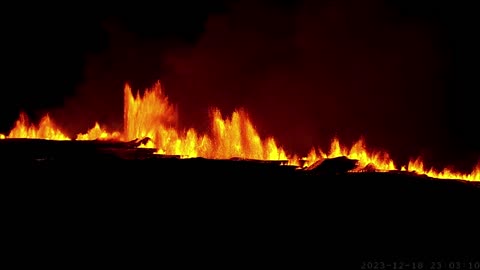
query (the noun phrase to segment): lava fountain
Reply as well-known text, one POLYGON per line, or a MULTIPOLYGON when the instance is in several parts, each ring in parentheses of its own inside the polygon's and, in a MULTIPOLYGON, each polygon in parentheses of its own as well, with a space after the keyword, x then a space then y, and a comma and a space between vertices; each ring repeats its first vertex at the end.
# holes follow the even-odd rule
MULTIPOLYGON (((337 137, 333 139, 328 152, 313 148, 306 157, 301 158, 295 154, 289 154, 281 147, 277 143, 273 137, 262 138, 255 127, 246 111, 242 109, 235 110, 230 117, 224 118, 219 109, 213 107, 210 111, 211 126, 208 133, 202 134, 191 128, 183 130, 178 128, 178 114, 175 106, 170 103, 162 88, 161 84, 158 82, 141 95, 138 91, 135 95, 128 84, 124 89, 124 130, 111 132, 97 122, 85 134, 77 134, 74 140, 107 140, 126 141, 145 138, 150 138, 147 144, 141 147, 156 148, 157 154, 176 155, 183 157, 200 157, 216 159, 240 158, 262 160, 281 160, 300 167, 307 167, 326 158, 333 158, 343 156, 353 159, 358 160, 359 168, 372 168, 377 171, 390 171, 394 170, 414 172, 436 178, 442 178, 475 181, 480 181, 480 163, 469 173, 456 172, 451 169, 437 170, 425 168, 423 161, 419 158, 411 160, 408 165, 398 169, 386 151, 368 151, 363 137, 349 148, 341 144, 337 137)), ((29 138, 55 140, 71 140, 53 121, 48 114, 43 117, 37 126, 31 123, 25 113, 21 113, 12 130, 6 135, 0 134, 0 139, 15 138, 29 138)))
POLYGON ((261 139, 245 111, 241 109, 234 112, 230 118, 223 118, 220 111, 215 108, 210 111, 211 123, 211 134, 200 134, 193 129, 183 130, 176 129, 177 113, 164 94, 158 81, 152 88, 147 90, 142 97, 138 92, 135 97, 129 86, 125 86, 124 117, 124 136, 129 140, 145 137, 149 137, 160 154, 177 155, 192 157, 201 157, 219 159, 235 157, 251 159, 272 160, 288 160, 284 150, 277 146, 274 138, 261 139))

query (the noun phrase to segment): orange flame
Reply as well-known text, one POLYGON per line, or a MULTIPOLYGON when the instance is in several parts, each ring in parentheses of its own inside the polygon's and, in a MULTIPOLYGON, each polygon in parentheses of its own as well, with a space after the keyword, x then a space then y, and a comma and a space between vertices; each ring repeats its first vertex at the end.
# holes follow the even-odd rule
POLYGON ((304 158, 305 162, 304 166, 307 167, 319 160, 327 158, 334 158, 344 156, 350 159, 358 160, 358 164, 360 169, 364 168, 367 166, 373 166, 377 170, 382 171, 395 170, 394 162, 393 161, 386 152, 376 152, 368 151, 365 143, 363 138, 359 139, 350 149, 340 144, 339 138, 334 138, 330 146, 330 150, 327 155, 320 149, 318 149, 318 154, 314 147, 305 159, 304 158))
MULTIPOLYGON (((47 113, 40 121, 38 127, 31 123, 30 122, 28 116, 23 112, 21 112, 19 118, 15 123, 15 125, 8 135, 0 134, 0 139, 13 138, 26 138, 35 139, 58 140, 72 140, 61 131, 51 119, 47 113)), ((85 140, 108 139, 121 139, 121 133, 117 132, 109 133, 97 123, 94 124, 96 125, 85 134, 78 134, 76 140, 85 140)))
POLYGON ((51 119, 48 114, 43 117, 40 121, 38 127, 30 123, 28 117, 25 113, 21 112, 19 118, 16 122, 14 128, 10 132, 8 136, 2 136, 8 138, 25 138, 40 139, 63 140, 71 140, 59 129, 58 129, 51 119))
POLYGON ((168 99, 163 93, 160 83, 158 81, 152 88, 147 90, 142 97, 137 91, 136 97, 133 95, 130 87, 126 85, 125 89, 124 112, 124 126, 126 138, 129 140, 147 137, 151 138, 159 154, 177 155, 193 157, 201 157, 221 159, 235 157, 252 159, 273 160, 288 160, 284 150, 277 146, 274 138, 261 139, 246 113, 242 110, 235 111, 230 118, 223 119, 219 109, 212 109, 211 113, 212 123, 210 134, 199 135, 193 128, 182 132, 176 128, 177 120, 177 113, 174 106, 169 103, 168 99))
MULTIPOLYGON (((307 157, 300 158, 296 155, 289 155, 280 147, 272 137, 262 139, 244 109, 233 112, 230 118, 224 118, 218 109, 212 109, 210 114, 211 120, 211 126, 209 134, 199 134, 195 129, 181 130, 177 128, 177 111, 163 92, 159 81, 151 88, 146 90, 142 96, 139 92, 134 96, 130 87, 126 85, 124 91, 124 132, 109 132, 98 123, 84 134, 77 134, 76 140, 132 140, 147 137, 151 139, 144 147, 156 148, 158 154, 162 154, 221 159, 236 157, 249 159, 270 160, 288 160, 287 164, 302 167, 307 167, 323 159, 343 156, 358 160, 360 170, 368 166, 380 171, 397 170, 387 152, 377 151, 368 151, 363 139, 358 140, 350 149, 341 144, 338 138, 333 138, 328 154, 319 149, 312 148, 307 157)), ((0 134, 0 139, 15 138, 29 138, 59 140, 71 140, 53 122, 47 113, 41 120, 38 126, 31 124, 26 114, 21 113, 13 128, 7 136, 0 134)), ((404 166, 399 170, 414 172, 436 178, 443 178, 476 181, 480 181, 480 162, 471 173, 467 174, 448 169, 437 171, 433 169, 425 169, 422 159, 416 159, 409 162, 408 166, 404 166)))
POLYGON ((438 171, 432 168, 426 170, 423 161, 421 158, 417 158, 417 159, 409 161, 407 168, 402 168, 402 170, 410 171, 415 172, 419 174, 424 174, 432 178, 447 179, 467 180, 470 181, 480 181, 480 162, 476 165, 472 172, 468 174, 456 172, 452 169, 446 168, 440 171, 438 171))
POLYGON ((107 132, 105 128, 101 128, 98 122, 96 122, 94 126, 94 127, 87 131, 87 133, 83 134, 77 134, 76 140, 120 140, 121 138, 121 133, 117 131, 111 133, 107 132))

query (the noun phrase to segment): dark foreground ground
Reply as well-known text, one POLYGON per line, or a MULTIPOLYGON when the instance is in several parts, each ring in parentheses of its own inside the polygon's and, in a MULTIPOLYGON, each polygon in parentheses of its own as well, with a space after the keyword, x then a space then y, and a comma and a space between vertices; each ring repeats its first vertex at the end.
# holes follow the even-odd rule
POLYGON ((66 261, 64 266, 69 267, 79 264, 88 267, 121 265, 133 268, 143 268, 146 262, 165 267, 173 262, 176 267, 257 268, 284 266, 297 269, 310 265, 322 269, 393 269, 394 261, 396 269, 413 269, 413 262, 424 262, 424 269, 470 269, 466 263, 457 268, 449 268, 449 262, 473 262, 480 252, 479 231, 480 189, 478 185, 461 181, 432 179, 421 176, 396 173, 365 173, 323 174, 301 171, 277 164, 250 161, 160 158, 141 152, 123 151, 122 158, 108 150, 97 151, 99 147, 62 145, 58 148, 29 142, 4 143, 0 141, 1 164, 2 232, 6 257, 16 258, 17 263, 34 260, 56 264, 66 261), (92 258, 101 259, 101 263, 91 263, 92 258))

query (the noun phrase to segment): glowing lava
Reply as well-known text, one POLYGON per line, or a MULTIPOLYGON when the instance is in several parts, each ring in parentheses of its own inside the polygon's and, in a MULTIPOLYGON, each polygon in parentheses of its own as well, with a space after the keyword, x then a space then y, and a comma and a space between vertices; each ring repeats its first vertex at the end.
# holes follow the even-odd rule
MULTIPOLYGON (((15 123, 15 125, 8 135, 0 134, 0 139, 11 138, 26 138, 35 139, 58 140, 71 140, 71 138, 63 133, 52 120, 48 114, 41 118, 38 127, 29 121, 28 117, 25 113, 21 112, 19 118, 15 123)), ((84 134, 78 134, 76 140, 111 140, 109 139, 120 140, 122 136, 120 132, 115 132, 109 133, 96 122, 95 126, 84 134)))
POLYGON ((359 168, 364 168, 368 166, 371 166, 380 171, 384 171, 395 170, 394 162, 393 161, 386 152, 376 152, 368 151, 363 138, 359 140, 349 149, 346 147, 341 145, 339 140, 335 137, 332 142, 330 147, 330 151, 326 154, 319 148, 317 152, 314 147, 310 152, 307 158, 304 159, 306 162, 304 166, 308 166, 319 160, 327 158, 333 158, 343 156, 345 156, 351 159, 359 160, 358 161, 359 168))
POLYGON ((116 131, 110 133, 106 131, 106 128, 101 128, 99 123, 97 121, 94 126, 94 127, 87 131, 87 133, 83 134, 78 134, 76 138, 76 140, 122 140, 122 135, 120 132, 116 131))
MULTIPOLYGON (((151 139, 148 144, 141 147, 157 148, 157 154, 178 155, 184 157, 201 157, 217 159, 239 158, 265 160, 279 160, 288 161, 288 164, 306 167, 324 159, 345 156, 358 161, 360 171, 366 168, 382 171, 398 170, 395 166, 393 161, 385 151, 368 151, 363 139, 358 140, 351 148, 346 147, 336 138, 332 141, 329 152, 325 152, 320 149, 312 148, 307 157, 299 159, 297 155, 289 155, 278 145, 274 138, 270 137, 262 139, 245 111, 241 109, 236 111, 229 117, 224 118, 219 110, 214 108, 210 112, 211 124, 210 131, 206 134, 201 134, 192 128, 184 130, 178 130, 178 116, 176 108, 171 104, 162 90, 161 84, 157 82, 152 88, 146 90, 142 96, 139 92, 134 96, 130 87, 126 85, 124 91, 124 132, 108 132, 106 128, 97 123, 84 134, 77 134, 75 140, 109 140, 128 141, 147 137, 151 139)), ((69 140, 72 139, 59 129, 48 115, 44 116, 37 126, 30 123, 26 114, 22 113, 12 129, 7 136, 0 134, 0 139, 13 138, 28 138, 58 140, 69 140)), ((410 160, 408 166, 401 167, 401 171, 408 171, 426 175, 435 178, 443 178, 476 181, 480 181, 480 163, 468 174, 461 173, 448 169, 437 171, 430 169, 425 169, 421 159, 410 160)))
POLYGON ((34 124, 31 124, 26 114, 25 113, 21 113, 18 120, 16 122, 14 128, 10 132, 8 136, 1 136, 8 138, 27 138, 40 139, 63 140, 70 140, 67 136, 58 129, 51 119, 48 114, 43 117, 40 122, 37 128, 34 124))
POLYGON ((193 129, 182 131, 177 129, 177 114, 175 107, 171 105, 162 90, 160 83, 156 83, 152 88, 147 90, 142 97, 138 92, 135 97, 129 86, 125 86, 124 97, 124 132, 126 139, 131 140, 139 138, 148 137, 154 142, 154 146, 160 154, 177 155, 192 157, 201 157, 221 159, 236 157, 250 159, 273 160, 288 160, 284 150, 277 146, 273 137, 262 140, 250 120, 246 112, 242 110, 235 111, 230 118, 223 118, 218 109, 212 109, 210 115, 212 121, 210 134, 199 134, 193 129))
POLYGON ((480 161, 477 165, 472 171, 472 172, 468 174, 457 172, 451 169, 446 168, 441 171, 438 171, 432 168, 426 170, 423 162, 421 158, 418 158, 414 160, 410 160, 407 167, 403 167, 402 170, 408 171, 415 172, 419 174, 424 174, 433 178, 448 179, 466 180, 473 181, 480 181, 480 161))

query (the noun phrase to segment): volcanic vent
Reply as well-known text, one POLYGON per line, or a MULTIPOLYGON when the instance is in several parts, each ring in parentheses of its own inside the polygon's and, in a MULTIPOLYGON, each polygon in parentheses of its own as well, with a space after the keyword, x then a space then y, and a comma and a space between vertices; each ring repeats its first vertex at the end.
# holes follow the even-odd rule
POLYGON ((78 134, 74 139, 67 136, 54 122, 49 115, 45 115, 37 126, 29 122, 28 116, 22 112, 11 131, 6 135, 0 135, 6 141, 17 138, 68 141, 99 141, 111 148, 140 148, 145 149, 145 153, 183 158, 232 159, 267 161, 294 166, 299 169, 311 170, 319 166, 324 160, 344 157, 358 162, 347 171, 361 172, 384 171, 414 172, 418 174, 425 174, 434 178, 439 178, 480 181, 480 163, 475 167, 471 173, 462 173, 449 169, 438 171, 431 169, 426 169, 420 158, 411 160, 407 165, 397 167, 387 152, 379 151, 368 151, 365 142, 362 138, 349 148, 341 144, 337 138, 333 139, 329 151, 325 152, 320 149, 313 148, 308 155, 298 155, 284 150, 273 137, 261 138, 245 110, 241 109, 234 111, 230 117, 224 117, 219 109, 214 108, 210 110, 211 125, 208 133, 203 134, 192 128, 182 130, 177 127, 178 116, 175 106, 170 103, 162 88, 161 83, 157 82, 142 95, 138 92, 134 94, 130 86, 126 85, 124 91, 124 131, 109 131, 97 122, 85 134, 78 134))

